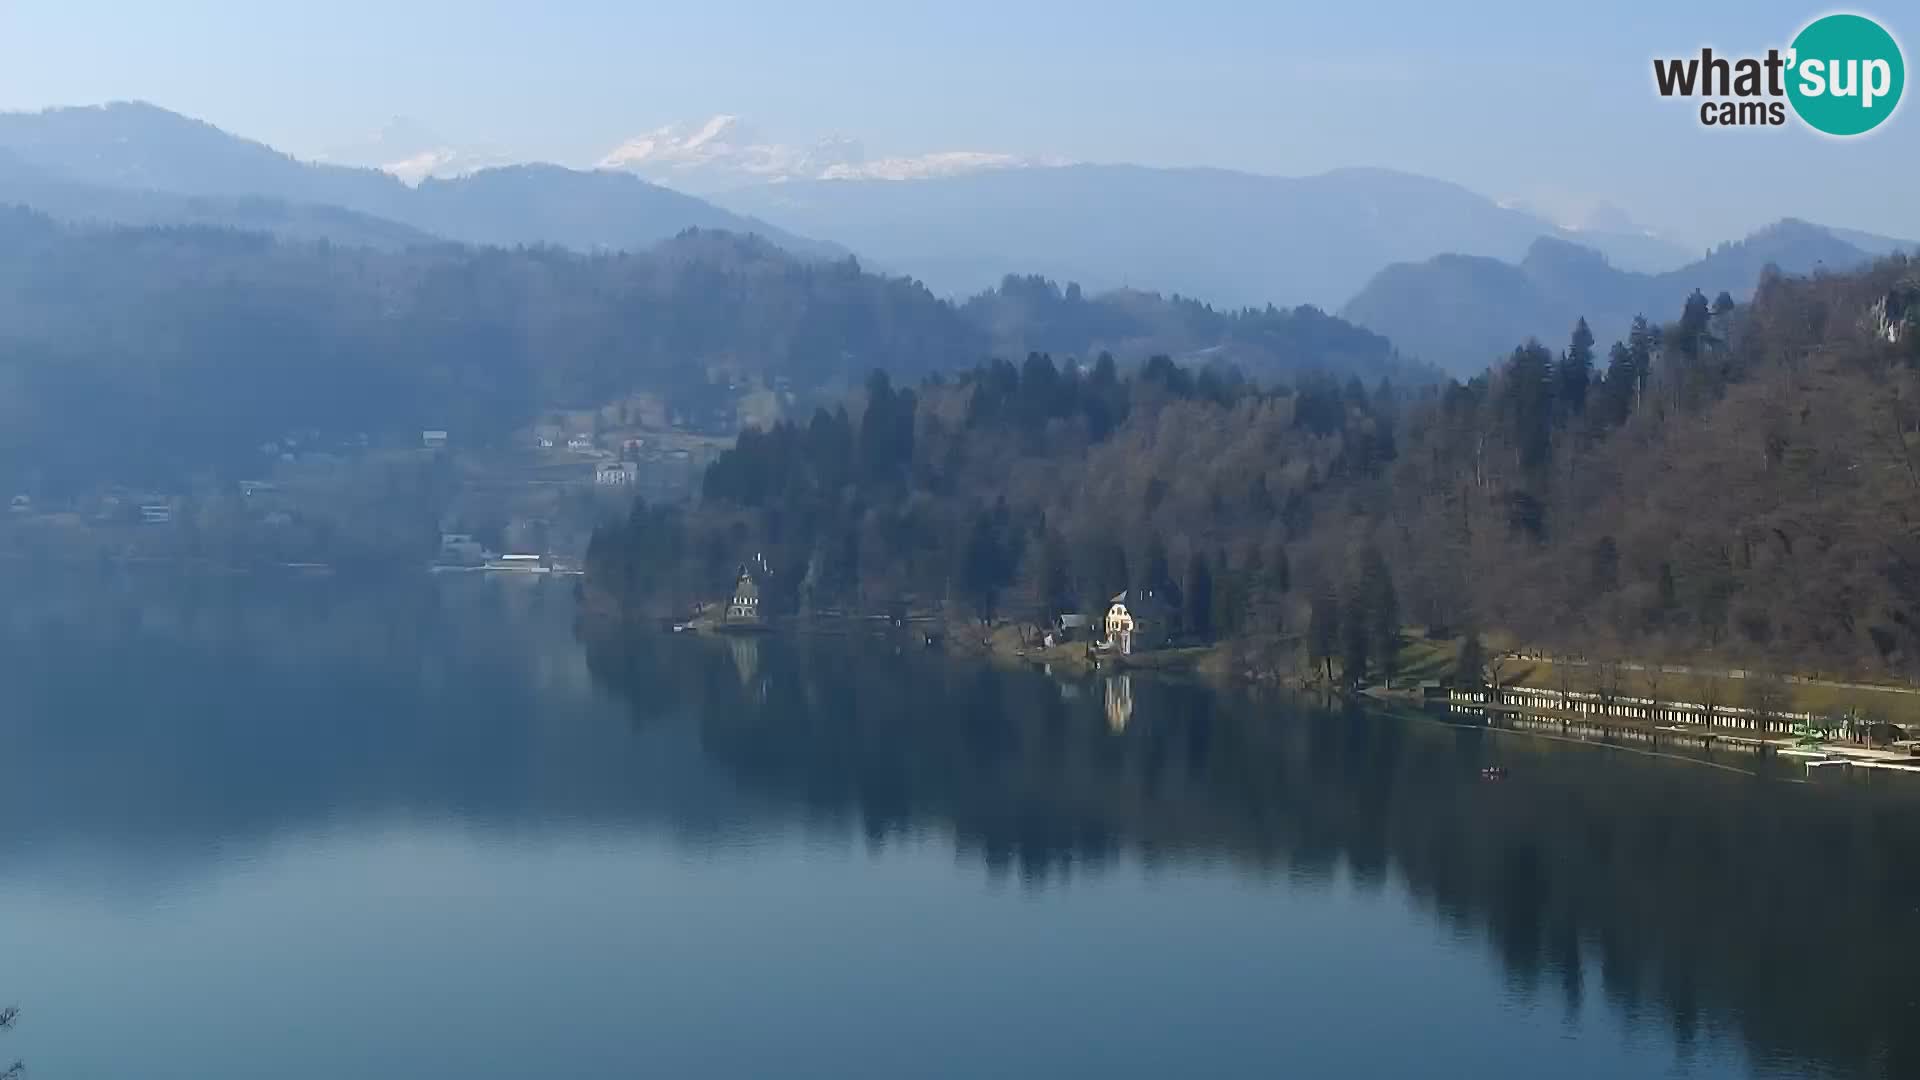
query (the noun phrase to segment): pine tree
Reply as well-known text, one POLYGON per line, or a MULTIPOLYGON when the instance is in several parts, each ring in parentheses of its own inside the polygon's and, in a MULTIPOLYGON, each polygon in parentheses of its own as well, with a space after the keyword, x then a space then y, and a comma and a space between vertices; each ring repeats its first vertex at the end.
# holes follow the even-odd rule
POLYGON ((1477 630, 1469 627, 1462 642, 1456 661, 1456 681, 1471 686, 1479 686, 1484 684, 1484 672, 1486 655, 1477 630))
POLYGON ((1655 351, 1658 344, 1658 333, 1643 315, 1636 315, 1630 329, 1627 345, 1633 389, 1630 411, 1637 410, 1643 400, 1652 369, 1655 351))
POLYGON ((1342 682, 1350 688, 1356 688, 1365 682, 1373 640, 1371 615, 1364 578, 1355 574, 1347 580, 1341 607, 1341 647, 1343 664, 1342 682))
POLYGON ((1592 558, 1591 587, 1595 593, 1609 593, 1618 587, 1619 554, 1617 544, 1611 534, 1603 537, 1594 545, 1592 558))
POLYGON ((1553 415, 1553 365, 1551 353, 1537 341, 1530 340, 1513 352, 1507 364, 1503 389, 1503 403, 1509 438, 1523 467, 1534 468, 1545 463, 1550 452, 1553 415))
POLYGON ((1699 355, 1711 321, 1711 310, 1708 300, 1700 290, 1695 289, 1686 300, 1678 328, 1679 347, 1689 360, 1696 359, 1699 355))
POLYGON ((993 618, 998 589, 1004 582, 1004 553, 991 514, 983 509, 976 516, 967 536, 962 555, 961 582, 963 593, 982 619, 993 618))
POLYGON ((1212 640, 1215 632, 1214 603, 1215 589, 1213 574, 1204 555, 1196 551, 1190 558, 1183 592, 1185 599, 1186 632, 1201 640, 1212 640))
POLYGON ((1594 361, 1594 337, 1585 319, 1581 316, 1573 330, 1570 346, 1559 367, 1559 380, 1558 396, 1563 412, 1570 416, 1579 415, 1585 411, 1588 389, 1593 377, 1594 361))
POLYGON ((1361 591, 1366 623, 1367 651, 1380 669, 1384 679, 1390 682, 1397 669, 1400 626, 1399 604, 1390 569, 1378 547, 1369 545, 1363 553, 1361 563, 1361 591))
POLYGON ((1311 596, 1308 634, 1309 658, 1319 661, 1324 667, 1328 683, 1332 684, 1331 657, 1338 644, 1341 624, 1338 596, 1331 582, 1322 581, 1311 596))
POLYGON ((1172 582, 1168 553, 1165 544, 1157 534, 1149 539, 1144 560, 1143 577, 1136 583, 1142 593, 1153 592, 1164 592, 1172 582))
POLYGON ((1637 393, 1638 378, 1632 353, 1625 343, 1615 342, 1610 351, 1607 369, 1602 382, 1605 410, 1602 420, 1609 426, 1617 426, 1625 422, 1631 412, 1637 393))

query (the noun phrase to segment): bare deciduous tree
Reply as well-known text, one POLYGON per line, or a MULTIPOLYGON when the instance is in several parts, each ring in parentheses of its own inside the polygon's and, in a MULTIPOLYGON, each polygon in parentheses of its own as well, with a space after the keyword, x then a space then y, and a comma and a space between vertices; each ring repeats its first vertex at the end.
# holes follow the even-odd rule
MULTIPOLYGON (((10 1030, 14 1025, 18 1016, 18 1011, 16 1007, 9 1006, 0 1009, 0 1031, 10 1030)), ((25 1068, 23 1063, 17 1060, 0 1069, 0 1080, 14 1080, 24 1074, 25 1068)))

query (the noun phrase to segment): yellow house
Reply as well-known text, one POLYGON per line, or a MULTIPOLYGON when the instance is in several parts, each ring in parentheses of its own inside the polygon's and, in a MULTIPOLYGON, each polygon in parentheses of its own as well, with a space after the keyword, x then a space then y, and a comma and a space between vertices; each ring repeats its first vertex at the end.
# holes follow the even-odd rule
POLYGON ((1106 645, 1124 655, 1131 655, 1135 625, 1135 620, 1126 603, 1128 594, 1125 590, 1112 598, 1105 622, 1105 635, 1106 645))

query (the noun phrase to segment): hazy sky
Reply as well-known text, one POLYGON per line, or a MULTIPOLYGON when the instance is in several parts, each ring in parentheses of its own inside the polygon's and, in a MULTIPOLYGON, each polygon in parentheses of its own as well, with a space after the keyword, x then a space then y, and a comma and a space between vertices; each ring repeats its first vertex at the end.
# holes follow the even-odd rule
MULTIPOLYGON (((979 0, 944 4, 738 0, 680 5, 554 0, 545 3, 214 0, 145 4, 91 0, 0 0, 0 109, 142 98, 306 156, 352 140, 403 114, 461 144, 485 144, 522 156, 586 162, 636 131, 720 112, 739 113, 774 140, 800 142, 836 132, 860 138, 873 156, 960 148, 1301 175, 1343 165, 1379 165, 1446 178, 1497 197, 1612 200, 1640 219, 1692 238, 1727 237, 1785 215, 1920 238, 1920 116, 1911 100, 1873 136, 1843 143, 1794 129, 1703 129, 1692 106, 1653 95, 1649 59, 1698 51, 1764 52, 1829 7, 1771 0, 1675 3, 1282 3, 1112 0, 1077 5, 979 0)), ((1904 3, 1857 7, 1902 37, 1911 65, 1920 36, 1920 8, 1904 3)))

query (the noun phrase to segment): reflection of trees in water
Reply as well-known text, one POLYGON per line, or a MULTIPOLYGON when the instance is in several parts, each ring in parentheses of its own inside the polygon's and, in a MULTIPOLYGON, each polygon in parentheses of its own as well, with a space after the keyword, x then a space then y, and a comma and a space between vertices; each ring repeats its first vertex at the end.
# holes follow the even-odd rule
POLYGON ((1099 866, 1124 849, 1151 860, 1220 852, 1257 871, 1321 880, 1341 865, 1364 888, 1403 887, 1444 924, 1485 937, 1519 991, 1557 996, 1571 1013, 1594 991, 1627 1013, 1659 1008, 1683 1047, 1707 1027, 1736 1030, 1760 1061, 1815 1061, 1859 1075, 1920 1075, 1919 938, 1920 788, 1881 790, 1794 785, 1419 721, 1297 709, 1289 716, 1193 687, 1139 680, 1094 700, 1067 701, 1045 677, 956 666, 919 653, 894 657, 806 642, 778 642, 761 651, 766 700, 744 698, 735 679, 701 680, 696 659, 656 666, 662 676, 708 688, 698 713, 705 750, 758 791, 786 800, 811 817, 855 822, 874 840, 933 827, 952 831, 957 849, 1038 885, 1077 866, 1099 866), (1512 770, 1505 783, 1480 782, 1479 766, 1495 759, 1512 770), (1122 699, 1133 707, 1117 734, 1110 710, 1122 699))

